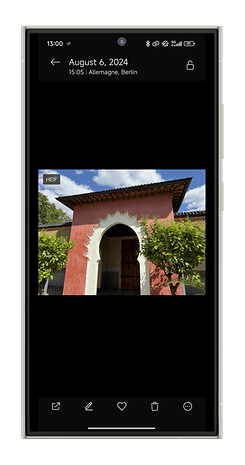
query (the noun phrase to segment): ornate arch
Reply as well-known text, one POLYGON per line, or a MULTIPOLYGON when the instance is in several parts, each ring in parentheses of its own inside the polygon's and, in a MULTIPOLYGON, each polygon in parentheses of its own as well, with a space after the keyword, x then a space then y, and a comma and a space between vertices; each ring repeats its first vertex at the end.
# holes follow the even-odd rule
MULTIPOLYGON (((106 218, 99 220, 98 226, 93 226, 93 234, 88 234, 89 242, 85 244, 88 250, 85 255, 88 259, 86 276, 85 295, 97 295, 98 266, 101 259, 99 249, 101 240, 104 234, 108 229, 116 224, 121 223, 126 225, 133 229, 138 238, 140 248, 141 246, 141 228, 137 220, 137 216, 130 216, 128 211, 122 214, 118 210, 113 214, 107 214, 106 218)), ((149 266, 148 261, 140 254, 137 259, 140 267, 140 295, 149 295, 150 293, 149 266)))

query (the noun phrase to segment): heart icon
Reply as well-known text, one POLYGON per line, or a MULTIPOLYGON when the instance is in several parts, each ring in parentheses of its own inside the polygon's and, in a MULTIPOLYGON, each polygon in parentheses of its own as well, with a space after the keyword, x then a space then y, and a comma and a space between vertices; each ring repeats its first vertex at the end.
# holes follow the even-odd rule
POLYGON ((122 412, 127 406, 127 403, 125 402, 119 402, 118 401, 117 406, 122 412))

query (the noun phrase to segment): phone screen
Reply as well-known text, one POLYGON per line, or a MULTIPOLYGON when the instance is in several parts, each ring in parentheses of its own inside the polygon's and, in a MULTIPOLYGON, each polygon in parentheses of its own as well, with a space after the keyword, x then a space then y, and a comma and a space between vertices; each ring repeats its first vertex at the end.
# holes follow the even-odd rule
POLYGON ((219 29, 109 29, 103 28, 65 29, 26 28, 24 32, 25 110, 24 190, 25 194, 24 366, 24 437, 219 437, 219 240, 219 78, 218 65, 219 29))

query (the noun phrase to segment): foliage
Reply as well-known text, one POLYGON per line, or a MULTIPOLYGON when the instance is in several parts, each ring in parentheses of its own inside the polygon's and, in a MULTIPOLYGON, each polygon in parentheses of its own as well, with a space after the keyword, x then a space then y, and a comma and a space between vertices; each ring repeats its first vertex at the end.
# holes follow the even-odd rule
POLYGON ((66 221, 72 221, 71 217, 61 209, 57 209, 54 203, 50 203, 47 196, 39 192, 38 195, 38 225, 40 225, 52 223, 63 223, 66 221))
POLYGON ((66 237, 61 237, 57 238, 56 234, 49 236, 46 231, 43 231, 38 238, 38 281, 41 285, 40 294, 43 294, 45 284, 48 278, 54 279, 52 278, 56 272, 65 268, 67 263, 68 257, 68 251, 74 247, 75 240, 68 242, 66 237))
POLYGON ((171 279, 167 281, 166 285, 170 285, 171 288, 171 284, 181 283, 185 285, 191 286, 201 290, 205 292, 205 284, 201 282, 200 277, 200 275, 192 270, 193 271, 187 271, 185 275, 182 276, 184 277, 178 277, 178 279, 177 280, 171 279))
POLYGON ((140 253, 164 272, 169 281, 165 284, 170 286, 172 295, 176 295, 177 288, 180 283, 187 284, 205 290, 204 284, 202 283, 198 274, 194 269, 198 266, 205 257, 205 249, 206 245, 205 234, 205 228, 201 226, 196 222, 194 223, 188 218, 184 220, 176 221, 169 220, 159 221, 157 217, 153 217, 153 222, 148 222, 148 216, 143 216, 140 222, 143 234, 141 249, 140 253), (173 280, 172 274, 177 274, 177 279, 173 280))

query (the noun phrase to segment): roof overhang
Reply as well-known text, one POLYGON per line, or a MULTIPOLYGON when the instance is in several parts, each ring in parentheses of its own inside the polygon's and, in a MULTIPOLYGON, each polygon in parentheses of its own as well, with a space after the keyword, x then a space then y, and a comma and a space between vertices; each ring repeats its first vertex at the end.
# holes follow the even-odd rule
POLYGON ((77 205, 97 203, 100 202, 106 202, 131 199, 135 199, 144 197, 162 195, 166 193, 172 193, 173 197, 173 212, 176 213, 179 209, 190 184, 192 177, 180 179, 141 185, 108 190, 96 192, 91 192, 83 194, 79 194, 68 196, 57 197, 56 200, 73 210, 77 205))

